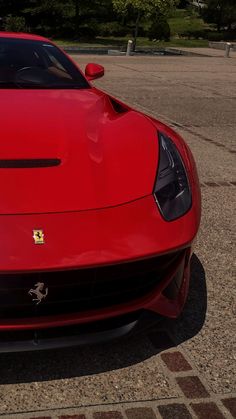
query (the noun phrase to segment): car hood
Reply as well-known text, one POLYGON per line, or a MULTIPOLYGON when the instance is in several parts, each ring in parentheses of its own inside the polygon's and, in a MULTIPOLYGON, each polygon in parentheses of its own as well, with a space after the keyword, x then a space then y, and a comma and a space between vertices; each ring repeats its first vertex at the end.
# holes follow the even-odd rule
POLYGON ((156 129, 146 117, 132 110, 123 111, 119 108, 116 112, 108 96, 95 88, 80 90, 0 90, 1 106, 0 120, 1 124, 0 183, 0 214, 21 214, 46 213, 97 209, 120 205, 143 197, 152 193, 158 163, 158 146, 156 129), (43 166, 45 158, 50 167, 39 167, 35 159, 40 159, 43 166), (48 163, 47 159, 57 159, 58 166, 48 163))

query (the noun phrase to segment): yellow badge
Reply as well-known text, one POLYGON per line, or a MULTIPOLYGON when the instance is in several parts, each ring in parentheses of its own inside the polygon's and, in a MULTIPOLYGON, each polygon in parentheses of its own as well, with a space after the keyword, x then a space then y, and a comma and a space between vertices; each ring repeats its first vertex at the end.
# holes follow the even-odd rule
POLYGON ((39 229, 40 230, 33 230, 33 235, 34 243, 37 244, 43 244, 45 243, 44 238, 44 234, 43 230, 39 229))

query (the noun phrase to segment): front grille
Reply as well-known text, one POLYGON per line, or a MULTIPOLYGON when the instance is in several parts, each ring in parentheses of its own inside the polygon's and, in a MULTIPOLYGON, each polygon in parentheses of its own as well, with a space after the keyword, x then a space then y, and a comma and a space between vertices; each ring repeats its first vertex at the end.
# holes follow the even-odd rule
POLYGON ((108 307, 132 301, 146 295, 154 289, 162 280, 166 274, 166 270, 172 266, 184 252, 176 252, 174 253, 149 259, 115 265, 111 265, 94 268, 62 271, 16 274, 0 274, 0 318, 13 318, 36 317, 80 312, 108 307), (44 283, 43 294, 48 287, 48 295, 38 305, 31 300, 36 297, 28 295, 29 289, 35 289, 35 283, 44 283))

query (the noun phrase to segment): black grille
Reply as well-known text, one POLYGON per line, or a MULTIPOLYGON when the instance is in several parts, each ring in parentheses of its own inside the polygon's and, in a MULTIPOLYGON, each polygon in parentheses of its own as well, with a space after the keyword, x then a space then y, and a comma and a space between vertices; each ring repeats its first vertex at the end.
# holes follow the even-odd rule
POLYGON ((139 261, 95 268, 61 271, 33 273, 29 274, 0 274, 0 318, 16 318, 33 317, 63 314, 102 308, 116 305, 134 300, 147 294, 157 286, 166 274, 167 269, 179 259, 183 252, 178 252, 167 255, 139 261), (27 294, 31 288, 35 290, 35 284, 39 282, 45 284, 43 294, 48 287, 48 296, 37 305, 32 300, 36 296, 27 294))

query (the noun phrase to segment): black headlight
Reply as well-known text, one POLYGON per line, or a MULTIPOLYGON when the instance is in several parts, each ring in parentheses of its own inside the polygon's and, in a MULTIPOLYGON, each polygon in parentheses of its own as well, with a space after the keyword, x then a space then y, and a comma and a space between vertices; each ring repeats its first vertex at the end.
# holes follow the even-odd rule
POLYGON ((159 163, 157 177, 154 191, 154 195, 159 208, 165 220, 171 221, 182 216, 190 209, 192 202, 190 188, 185 168, 179 152, 170 138, 162 133, 159 133, 159 163))

